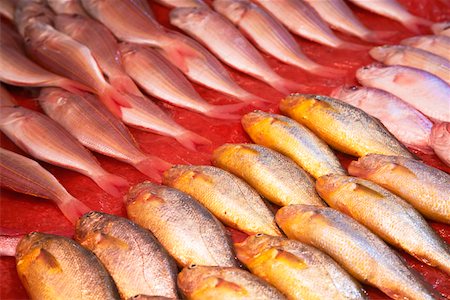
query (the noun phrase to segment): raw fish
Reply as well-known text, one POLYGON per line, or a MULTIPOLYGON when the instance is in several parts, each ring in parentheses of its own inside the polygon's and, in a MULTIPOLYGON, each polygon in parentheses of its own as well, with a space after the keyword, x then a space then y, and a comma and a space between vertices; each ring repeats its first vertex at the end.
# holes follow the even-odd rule
POLYGON ((47 4, 50 6, 53 11, 59 15, 62 14, 87 16, 86 12, 83 8, 81 4, 80 0, 46 0, 47 4))
POLYGON ((446 165, 450 167, 450 123, 446 122, 441 123, 436 123, 433 127, 431 133, 429 142, 431 147, 432 147, 436 154, 446 165))
POLYGON ((15 7, 17 0, 0 0, 0 15, 1 15, 12 21, 14 19, 14 15, 15 7))
POLYGON ((449 36, 450 38, 450 21, 445 22, 437 23, 436 23, 431 26, 433 33, 440 35, 449 36))
POLYGON ((25 38, 25 31, 28 26, 38 23, 42 25, 52 25, 55 14, 53 12, 46 4, 46 0, 17 0, 16 3, 16 7, 14 15, 14 22, 17 28, 19 33, 25 38))
POLYGON ((405 39, 401 41, 401 44, 424 50, 435 54, 450 60, 450 37, 442 35, 429 35, 425 36, 418 36, 405 39))
POLYGON ((153 0, 156 2, 169 8, 178 7, 192 7, 203 6, 207 6, 207 4, 201 0, 153 0))

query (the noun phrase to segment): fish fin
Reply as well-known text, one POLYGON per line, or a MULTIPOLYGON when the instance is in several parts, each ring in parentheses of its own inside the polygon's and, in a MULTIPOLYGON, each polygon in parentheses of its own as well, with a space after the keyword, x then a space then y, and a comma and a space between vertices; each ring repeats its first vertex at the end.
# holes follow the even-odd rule
POLYGON ((109 80, 110 84, 120 92, 130 94, 134 96, 142 96, 142 94, 138 88, 135 83, 130 77, 125 74, 118 74, 120 75, 115 75, 110 77, 109 80))
POLYGON ((99 98, 111 112, 115 115, 120 118, 122 117, 121 107, 127 107, 127 108, 131 107, 131 105, 127 96, 117 91, 114 87, 110 86, 107 86, 103 92, 99 93, 99 98))
POLYGON ((189 69, 186 63, 186 58, 191 57, 189 58, 194 58, 198 57, 203 59, 198 53, 198 52, 194 50, 181 41, 176 39, 170 39, 170 41, 164 45, 162 50, 165 54, 167 59, 174 65, 180 69, 184 73, 188 73, 189 69))
POLYGON ((364 168, 361 162, 357 161, 353 161, 349 164, 348 169, 348 173, 353 176, 361 178, 365 178, 367 179, 373 172, 372 170, 368 170, 364 168))
POLYGON ((41 247, 39 253, 35 258, 35 262, 38 262, 45 266, 47 270, 53 273, 58 273, 62 272, 61 266, 60 265, 57 260, 51 253, 46 250, 42 248, 41 247))
POLYGON ((73 224, 76 224, 77 220, 84 214, 92 210, 79 200, 73 197, 69 199, 60 203, 57 203, 58 207, 66 218, 73 224))
POLYGON ((237 114, 232 114, 229 112, 235 112, 243 108, 248 105, 245 103, 236 103, 238 104, 221 105, 217 105, 211 106, 211 108, 204 114, 206 115, 213 118, 222 119, 236 119, 236 120, 241 118, 241 116, 237 114))
POLYGON ((23 236, 22 235, 18 236, 17 236, 0 235, 0 257, 5 256, 15 256, 18 243, 19 243, 23 236))
POLYGON ((393 82, 397 83, 398 84, 411 85, 416 83, 417 81, 416 77, 411 75, 408 75, 410 74, 405 72, 401 72, 394 76, 393 82))
POLYGON ((420 33, 420 26, 429 27, 433 26, 433 22, 426 19, 415 16, 411 16, 408 21, 403 22, 403 24, 406 28, 412 32, 416 33, 420 33))
POLYGON ((380 193, 370 188, 360 184, 356 183, 352 183, 354 192, 359 193, 370 195, 375 197, 376 198, 384 198, 384 196, 380 193))
POLYGON ((191 176, 194 179, 201 180, 206 183, 209 184, 210 184, 214 183, 214 179, 209 176, 208 175, 198 171, 192 171, 191 176))
POLYGON ((120 239, 104 233, 98 233, 95 238, 97 246, 103 248, 117 248, 125 250, 129 250, 129 245, 124 241, 120 239))
POLYGON ((291 266, 295 266, 296 268, 303 269, 307 268, 307 266, 305 262, 295 255, 287 251, 285 251, 281 249, 277 249, 277 253, 275 257, 276 260, 286 263, 291 266))
POLYGON ((265 81, 269 84, 274 88, 280 92, 286 95, 288 95, 293 92, 298 92, 303 89, 305 89, 305 85, 286 79, 278 76, 278 77, 273 80, 269 81, 265 81))
POLYGON ((392 172, 398 175, 405 176, 410 176, 417 177, 415 173, 408 168, 404 166, 394 163, 389 163, 385 165, 384 168, 386 168, 392 172))
POLYGON ((388 42, 390 38, 391 38, 397 35, 398 33, 399 32, 391 31, 371 31, 371 32, 363 37, 363 40, 374 43, 380 44, 384 44, 388 42))
POLYGON ((139 170, 142 173, 146 175, 150 178, 154 180, 158 183, 161 183, 161 176, 160 172, 162 172, 170 168, 173 165, 155 156, 151 156, 149 155, 144 159, 135 164, 134 163, 135 168, 139 170))
POLYGON ((342 42, 338 47, 339 49, 343 49, 357 51, 366 51, 372 47, 370 46, 368 46, 354 43, 348 42, 342 42))
POLYGON ((211 145, 212 143, 211 141, 195 133, 190 131, 186 131, 178 135, 173 136, 181 145, 190 150, 195 151, 196 151, 196 146, 194 145, 211 145))
POLYGON ((217 282, 215 286, 217 288, 221 288, 235 291, 236 292, 242 292, 246 290, 239 285, 235 283, 225 280, 221 278, 217 278, 217 282))
POLYGON ((311 68, 312 69, 306 69, 307 72, 324 77, 333 78, 342 77, 346 75, 347 74, 347 70, 343 70, 330 67, 324 66, 319 65, 319 66, 311 68))
POLYGON ((146 194, 142 195, 143 199, 143 201, 147 202, 151 202, 156 204, 160 204, 161 205, 166 203, 166 202, 163 198, 159 197, 156 195, 152 193, 144 193, 146 194))
POLYGON ((95 92, 94 90, 80 83, 66 78, 62 78, 62 79, 54 83, 54 85, 62 88, 72 93, 78 94, 79 96, 82 92, 80 91, 95 92))
POLYGON ((128 181, 123 178, 110 173, 106 173, 99 176, 94 177, 92 178, 96 183, 99 187, 109 194, 115 197, 118 197, 122 195, 120 191, 121 188, 128 187, 128 181))

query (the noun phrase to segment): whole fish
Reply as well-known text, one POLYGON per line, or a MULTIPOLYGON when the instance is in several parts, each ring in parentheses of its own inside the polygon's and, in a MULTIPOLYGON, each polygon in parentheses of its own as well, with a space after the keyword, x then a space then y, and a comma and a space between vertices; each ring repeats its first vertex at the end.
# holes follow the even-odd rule
POLYGON ((343 75, 342 71, 320 65, 313 61, 303 54, 297 42, 289 32, 280 22, 269 13, 257 5, 247 0, 214 0, 213 5, 215 10, 227 18, 239 28, 258 48, 285 63, 296 66, 317 75, 332 77, 343 75))
POLYGON ((192 7, 203 6, 207 6, 207 4, 201 0, 155 0, 157 3, 165 6, 169 8, 180 7, 192 7))
POLYGON ((412 158, 412 154, 377 120, 358 108, 336 99, 324 96, 305 94, 292 94, 281 101, 279 106, 282 113, 290 117, 308 128, 332 147, 342 152, 359 157, 371 153, 399 155, 412 158))
POLYGON ((436 23, 431 26, 431 28, 434 34, 442 35, 446 36, 450 36, 450 21, 443 21, 445 22, 436 23))
POLYGON ((440 222, 450 224, 450 175, 416 160, 401 157, 381 155, 367 155, 351 163, 349 167, 349 173, 353 176, 357 176, 372 181, 399 196, 408 202, 427 218, 440 222))
POLYGON ((240 32, 234 25, 217 13, 204 6, 199 7, 182 7, 173 9, 170 13, 170 23, 190 35, 203 44, 214 54, 225 63, 234 68, 258 79, 268 84, 283 93, 288 93, 293 89, 298 89, 300 85, 281 77, 273 71, 262 56, 240 32), (202 23, 202 27, 197 25, 202 23))
POLYGON ((33 232, 24 237, 20 242, 17 248, 16 261, 16 266, 19 277, 29 296, 33 299, 81 299, 86 300, 93 299, 120 299, 115 284, 106 270, 93 253, 87 250, 69 238, 53 235, 43 233, 33 232))
POLYGON ((279 290, 290 299, 367 299, 365 292, 353 278, 345 271, 332 259, 327 255, 313 247, 307 245, 300 242, 282 237, 274 237, 262 234, 258 234, 253 236, 249 236, 245 241, 235 244, 236 253, 238 257, 249 269, 254 274, 275 286, 279 290))
POLYGON ((223 169, 243 179, 261 195, 270 201, 280 206, 292 204, 307 204, 323 206, 323 202, 317 194, 314 188, 314 183, 311 177, 302 169, 297 166, 293 161, 277 152, 262 146, 251 144, 224 144, 216 149, 213 153, 212 160, 213 165, 223 169))
POLYGON ((260 233, 277 236, 282 235, 274 221, 274 215, 255 191, 243 181, 239 178, 221 169, 210 166, 199 166, 177 165, 168 170, 164 174, 164 184, 182 191, 188 194, 198 201, 203 205, 221 221, 228 226, 240 230, 249 234, 260 233))
POLYGON ((126 208, 129 219, 150 230, 179 265, 184 267, 193 264, 214 266, 238 266, 231 242, 222 224, 207 210, 195 200, 188 195, 175 189, 164 186, 160 186, 149 182, 143 182, 131 188, 126 198, 126 208))
POLYGON ((276 220, 288 237, 317 248, 329 255, 341 265, 348 272, 361 282, 378 288, 389 296, 394 299, 444 299, 429 286, 415 271, 411 270, 401 258, 379 238, 365 227, 349 217, 331 208, 303 205, 291 205, 280 209, 276 215, 276 220))
POLYGON ((126 299, 138 294, 158 295, 175 298, 177 297, 177 289, 176 284, 177 268, 175 262, 152 235, 149 231, 135 224, 127 219, 99 212, 91 212, 81 217, 77 224, 74 239, 84 247, 93 252, 101 262, 112 277, 117 286, 121 298, 126 299))
POLYGON ((431 154, 432 150, 428 144, 429 137, 433 123, 421 113, 411 106, 397 97, 389 93, 379 89, 356 86, 342 86, 337 88, 331 93, 331 97, 338 99, 361 109, 367 113, 381 121, 384 126, 400 141, 406 146, 412 148, 419 150, 424 153, 431 154))
POLYGON ((430 145, 433 149, 436 154, 446 165, 450 167, 450 123, 446 122, 441 123, 436 123, 433 127, 431 131, 430 140, 429 138, 430 145))
POLYGON ((410 13, 399 3, 395 0, 378 0, 375 2, 363 0, 349 0, 353 3, 367 10, 372 12, 386 17, 397 21, 403 24, 407 28, 411 31, 415 32, 419 32, 419 25, 428 27, 432 25, 431 21, 415 16, 410 13))
POLYGON ((372 48, 369 52, 372 58, 387 65, 400 65, 423 70, 433 74, 437 76, 449 84, 450 84, 450 61, 442 57, 423 50, 407 46, 399 45, 388 45, 372 48))
POLYGON ((254 111, 243 116, 241 122, 244 129, 253 141, 258 144, 272 149, 290 158, 303 169, 316 178, 328 174, 346 174, 339 161, 327 144, 305 127, 291 119, 280 115, 267 113, 262 111, 254 111))
POLYGON ((14 14, 14 22, 20 34, 25 38, 25 32, 27 27, 36 23, 43 25, 52 25, 55 14, 53 12, 47 5, 46 0, 16 0, 16 6, 14 14))
POLYGON ((10 138, 17 146, 37 159, 68 169, 73 170, 89 177, 106 192, 114 196, 121 196, 120 188, 128 185, 126 180, 120 177, 107 172, 100 165, 92 154, 85 148, 68 132, 60 125, 46 116, 38 112, 21 107, 3 107, 0 111, 0 130, 10 138))
POLYGON ((67 219, 74 223, 83 214, 91 210, 85 205, 67 192, 54 176, 42 167, 35 161, 10 151, 0 148, 0 183, 2 187, 6 187, 17 192, 51 200, 55 203, 67 219))
POLYGON ((17 1, 15 0, 1 0, 0 3, 0 15, 1 15, 8 19, 12 21, 14 18, 15 6, 17 1))
POLYGON ((365 226, 388 243, 405 251, 425 263, 437 267, 450 274, 450 249, 445 243, 428 224, 422 216, 409 204, 404 200, 396 196, 387 190, 370 181, 353 177, 340 175, 327 175, 318 179, 316 183, 316 189, 321 197, 333 208, 346 214, 365 226))
POLYGON ((40 105, 46 114, 61 125, 69 132, 82 144, 89 149, 132 165, 141 172, 145 174, 154 180, 161 181, 161 177, 158 171, 163 171, 169 168, 171 164, 157 157, 145 153, 140 150, 136 142, 126 126, 106 109, 94 96, 87 94, 83 97, 57 88, 42 89, 39 97, 40 105), (78 125, 83 123, 83 127, 78 125))
POLYGON ((188 268, 184 268, 178 276, 178 285, 185 297, 189 300, 211 299, 218 300, 240 299, 255 300, 282 300, 286 299, 278 290, 264 281, 246 271, 237 268, 229 267, 203 266, 192 265, 188 268))
POLYGON ((173 66, 160 54, 155 50, 135 44, 123 43, 120 46, 123 63, 126 71, 148 94, 170 103, 211 117, 225 119, 237 117, 229 113, 241 109, 244 104, 235 104, 218 106, 210 104, 203 99, 201 97, 182 73, 173 66))
POLYGON ((427 35, 423 36, 418 36, 405 39, 401 41, 401 44, 424 50, 435 54, 450 60, 450 37, 442 35, 427 35))
POLYGON ((365 86, 384 90, 398 97, 412 106, 434 121, 445 122, 450 122, 450 110, 442 108, 450 107, 450 87, 446 82, 430 73, 418 69, 401 66, 383 66, 375 64, 363 67, 357 70, 356 75, 359 82, 365 86))
POLYGON ((86 12, 83 8, 80 2, 80 0, 46 0, 47 4, 50 6, 53 11, 59 15, 61 14, 76 15, 87 16, 86 12))

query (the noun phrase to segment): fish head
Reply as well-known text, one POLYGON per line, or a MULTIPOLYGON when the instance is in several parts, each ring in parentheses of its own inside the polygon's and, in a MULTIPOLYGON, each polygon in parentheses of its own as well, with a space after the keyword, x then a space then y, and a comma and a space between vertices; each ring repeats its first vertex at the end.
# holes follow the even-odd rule
POLYGON ((292 94, 285 98, 280 102, 279 108, 283 113, 296 119, 306 119, 311 112, 316 112, 327 111, 332 108, 327 99, 329 98, 322 96, 318 95, 302 94, 292 94))
POLYGON ((103 232, 106 228, 108 223, 108 219, 106 214, 100 212, 92 211, 87 213, 80 217, 76 224, 75 233, 75 239, 78 241, 83 241, 88 240, 90 235, 99 232, 103 232))
POLYGON ((52 237, 52 235, 50 235, 38 232, 31 232, 23 237, 18 244, 16 250, 16 260, 19 261, 25 256, 29 253, 30 253, 37 250, 35 249, 41 249, 45 244, 48 239, 52 237))
POLYGON ((285 206, 278 210, 275 217, 277 223, 288 237, 296 236, 295 232, 300 231, 305 228, 305 229, 309 226, 313 226, 320 225, 320 223, 325 221, 323 215, 322 217, 323 211, 327 208, 310 205, 297 204, 295 205, 291 205, 285 206))
POLYGON ((448 122, 440 122, 442 123, 437 123, 433 125, 429 140, 434 147, 442 148, 442 150, 447 151, 449 151, 450 143, 450 123, 448 122))
POLYGON ((356 161, 352 161, 349 166, 348 171, 350 175, 362 178, 367 179, 374 173, 378 172, 382 168, 391 163, 395 163, 395 157, 391 156, 384 155, 378 154, 368 154, 368 155, 361 157, 356 161))
POLYGON ((322 198, 327 199, 327 203, 331 205, 328 201, 333 201, 333 195, 343 192, 348 192, 349 185, 352 185, 353 177, 343 175, 333 174, 323 176, 319 177, 316 182, 316 189, 319 194, 322 198))
POLYGON ((199 6, 201 7, 182 7, 176 8, 171 11, 169 16, 170 18, 170 23, 176 27, 189 30, 191 28, 199 27, 204 25, 204 22, 210 15, 213 12, 207 7, 199 6))
POLYGON ((364 85, 367 83, 388 77, 391 77, 395 72, 394 67, 386 66, 382 64, 378 63, 374 63, 374 64, 369 65, 359 68, 356 72, 356 77, 358 81, 364 85))
POLYGON ((242 117, 241 122, 241 123, 245 131, 251 130, 253 128, 257 129, 265 122, 270 122, 271 116, 271 115, 265 112, 259 110, 255 110, 255 111, 248 113, 242 117))
POLYGON ((332 92, 330 96, 331 97, 335 98, 347 103, 358 107, 361 102, 367 97, 369 90, 369 89, 361 86, 351 85, 344 85, 339 87, 338 87, 334 90, 332 92))
POLYGON ((257 233, 259 234, 252 235, 248 237, 242 242, 234 244, 235 249, 237 257, 241 261, 246 265, 250 264, 252 260, 259 256, 260 254, 269 249, 276 246, 279 246, 284 238, 270 236, 262 233, 257 233))
POLYGON ((395 56, 400 55, 404 52, 404 47, 406 46, 394 45, 383 45, 385 46, 380 46, 372 48, 369 52, 370 56, 376 60, 382 62, 387 62, 387 61, 395 56))
POLYGON ((243 0, 214 0, 213 5, 214 9, 221 14, 226 16, 229 19, 235 24, 237 25, 249 8, 251 4, 249 1, 243 0))
POLYGON ((164 187, 149 181, 145 181, 130 188, 129 193, 124 197, 125 204, 128 209, 129 206, 138 205, 144 203, 153 203, 157 204, 166 202, 159 195, 164 192, 164 189, 169 189, 168 187, 164 187))
POLYGON ((169 169, 164 172, 163 177, 163 184, 170 186, 174 186, 178 183, 182 184, 185 183, 189 184, 190 180, 191 179, 194 172, 192 170, 191 166, 181 165, 174 165, 169 169))

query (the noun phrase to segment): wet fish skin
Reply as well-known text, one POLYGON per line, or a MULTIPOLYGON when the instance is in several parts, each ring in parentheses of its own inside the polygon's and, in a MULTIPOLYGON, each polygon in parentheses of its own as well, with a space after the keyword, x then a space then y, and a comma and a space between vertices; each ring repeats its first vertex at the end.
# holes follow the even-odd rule
POLYGON ((14 13, 14 18, 13 20, 19 32, 24 38, 26 37, 25 32, 28 26, 32 26, 38 23, 42 25, 50 25, 53 23, 53 19, 55 15, 51 9, 46 5, 46 0, 20 0, 16 1, 16 5, 14 13))
POLYGON ((435 54, 450 60, 450 54, 448 50, 450 47, 450 37, 442 35, 426 35, 424 36, 417 36, 408 38, 401 41, 401 44, 424 50, 435 54))
POLYGON ((231 299, 278 300, 286 299, 280 292, 266 282, 253 275, 246 271, 232 267, 198 266, 194 265, 188 268, 184 268, 178 276, 178 286, 188 300, 210 299, 225 300, 231 299))
POLYGON ((164 184, 182 191, 188 194, 198 201, 203 205, 221 221, 228 226, 238 229, 249 234, 262 232, 271 235, 278 236, 282 235, 274 221, 274 215, 255 191, 243 181, 239 178, 221 169, 211 166, 198 166, 176 165, 165 172, 163 182, 164 184))
POLYGON ((0 37, 0 47, 4 47, 7 46, 17 50, 18 51, 22 53, 25 51, 22 37, 20 35, 13 27, 2 23, 1 26, 2 31, 0 37))
POLYGON ((349 176, 335 175, 327 175, 318 179, 316 183, 316 189, 320 195, 331 207, 348 215, 365 226, 388 243, 405 251, 420 260, 432 266, 437 267, 450 274, 450 249, 447 245, 428 224, 422 216, 409 203, 385 189, 370 181, 349 176))
POLYGON ((60 15, 60 14, 75 15, 88 16, 86 12, 83 8, 81 4, 80 0, 46 0, 47 5, 57 14, 60 15))
POLYGON ((17 104, 16 100, 13 97, 0 83, 0 107, 12 106, 16 106, 17 104))
POLYGON ((292 94, 281 101, 279 106, 282 113, 295 120, 309 129, 333 148, 348 154, 359 157, 371 153, 401 155, 407 157, 413 157, 411 153, 377 120, 373 118, 363 111, 353 106, 339 100, 321 95, 301 94, 292 94))
POLYGON ((445 22, 436 23, 431 26, 431 28, 434 34, 442 35, 446 36, 450 36, 450 21, 443 21, 445 22))
POLYGON ((180 266, 187 266, 191 264, 215 266, 238 266, 231 242, 222 224, 207 210, 187 194, 169 187, 156 185, 150 182, 143 182, 131 188, 126 198, 126 208, 129 219, 141 226, 150 230, 158 240, 180 266))
POLYGON ((171 298, 160 296, 151 296, 145 295, 139 294, 141 295, 136 295, 132 297, 128 298, 128 300, 175 300, 178 298, 171 298))
POLYGON ((261 111, 253 111, 243 116, 241 122, 244 129, 253 141, 258 144, 279 152, 291 159, 315 178, 328 174, 346 174, 346 172, 342 167, 338 159, 325 142, 320 139, 307 128, 291 119, 281 115, 268 113, 261 111))
POLYGON ((351 163, 348 170, 350 175, 359 177, 374 182, 404 199, 428 219, 450 224, 450 176, 444 172, 426 165, 419 161, 402 157, 371 154, 363 157, 358 160, 351 163))
POLYGON ((24 237, 20 242, 17 248, 16 261, 19 277, 28 293, 32 299, 120 299, 119 295, 113 281, 105 269, 93 253, 85 249, 71 239, 65 237, 35 232, 33 232, 24 237))
POLYGON ((278 205, 283 206, 291 204, 307 204, 323 206, 323 202, 317 194, 314 188, 314 183, 311 177, 291 160, 275 151, 259 145, 251 144, 224 144, 214 151, 211 159, 214 166, 221 168, 239 177, 245 181, 257 191, 262 196, 268 200, 278 205))
POLYGON ((16 2, 16 0, 4 0, 0 1, 0 15, 1 15, 8 19, 12 21, 14 18, 14 14, 16 2))
POLYGON ((448 166, 450 166, 450 156, 449 152, 450 146, 450 123, 446 122, 441 123, 436 123, 433 127, 431 131, 430 139, 429 141, 431 146, 438 157, 448 166))
POLYGON ((251 272, 273 285, 290 299, 367 299, 365 292, 357 282, 330 257, 315 248, 294 240, 290 240, 283 237, 274 237, 262 234, 250 236, 243 242, 234 244, 238 258, 249 268, 251 272))
POLYGON ((403 260, 380 239, 365 227, 349 217, 331 208, 303 205, 291 205, 280 209, 276 215, 277 222, 289 238, 293 238, 309 245, 315 247, 329 255, 335 260, 346 270, 359 281, 376 287, 394 299, 444 299, 435 291, 414 271, 409 268, 403 260))
POLYGON ((207 4, 201 0, 156 0, 154 1, 169 8, 184 7, 190 7, 207 6, 207 4))
POLYGON ((416 149, 424 153, 430 154, 434 153, 428 144, 429 138, 433 124, 428 118, 411 106, 399 98, 389 93, 379 89, 357 86, 342 86, 335 89, 330 96, 345 102, 361 109, 375 118, 381 121, 386 128, 401 142, 406 146, 416 149))
POLYGON ((357 70, 356 75, 358 81, 365 86, 384 90, 398 97, 412 106, 434 121, 439 122, 450 122, 450 111, 441 108, 450 106, 450 99, 448 96, 450 93, 450 87, 446 82, 430 73, 418 69, 401 66, 383 66, 376 64, 363 67, 357 70))
POLYGON ((84 247, 93 252, 105 267, 115 282, 122 300, 138 294, 158 295, 177 299, 177 289, 176 285, 177 269, 175 262, 148 230, 141 227, 127 219, 100 212, 90 212, 79 219, 76 226, 74 239, 84 247))

